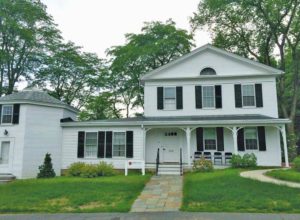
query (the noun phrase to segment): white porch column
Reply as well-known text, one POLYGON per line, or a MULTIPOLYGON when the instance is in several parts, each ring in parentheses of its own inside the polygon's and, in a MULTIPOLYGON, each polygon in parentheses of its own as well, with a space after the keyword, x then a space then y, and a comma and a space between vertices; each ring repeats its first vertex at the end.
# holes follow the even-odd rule
POLYGON ((285 166, 288 167, 289 167, 289 163, 288 152, 287 144, 286 135, 286 130, 285 125, 281 125, 283 126, 280 126, 280 130, 282 135, 283 143, 284 154, 285 160, 285 166))
POLYGON ((142 125, 143 135, 143 159, 145 162, 146 164, 146 148, 145 150, 146 146, 146 133, 147 131, 145 127, 143 126, 142 125))
POLYGON ((186 133, 187 149, 187 157, 188 167, 191 167, 191 150, 190 141, 191 131, 190 127, 188 127, 185 129, 186 133))
POLYGON ((238 154, 238 145, 237 138, 238 128, 237 127, 233 127, 232 129, 233 139, 234 153, 234 154, 238 154))

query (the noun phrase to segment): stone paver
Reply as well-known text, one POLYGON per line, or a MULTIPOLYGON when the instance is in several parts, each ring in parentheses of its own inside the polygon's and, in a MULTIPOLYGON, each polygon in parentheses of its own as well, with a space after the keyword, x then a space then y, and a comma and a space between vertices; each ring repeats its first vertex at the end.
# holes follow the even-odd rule
POLYGON ((131 212, 159 212, 174 211, 178 211, 181 206, 182 194, 182 176, 170 175, 171 176, 164 175, 162 176, 153 176, 147 184, 141 194, 136 200, 132 206, 131 212))
POLYGON ((298 188, 300 188, 300 183, 296 183, 282 180, 279 180, 265 175, 265 173, 269 171, 273 170, 275 169, 266 169, 264 170, 257 170, 241 172, 240 175, 241 176, 243 177, 252 179, 257 180, 262 182, 266 182, 275 184, 280 185, 285 185, 289 187, 298 188))

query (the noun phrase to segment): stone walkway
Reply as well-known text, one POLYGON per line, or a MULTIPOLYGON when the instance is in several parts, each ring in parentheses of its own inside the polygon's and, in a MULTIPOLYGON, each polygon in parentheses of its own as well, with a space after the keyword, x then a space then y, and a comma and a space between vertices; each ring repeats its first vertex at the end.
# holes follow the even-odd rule
POLYGON ((170 175, 171 176, 164 175, 162 176, 153 176, 147 184, 141 194, 136 200, 131 208, 131 212, 161 212, 174 211, 178 211, 181 206, 182 194, 182 176, 170 175))
POLYGON ((279 180, 265 175, 265 173, 269 171, 273 170, 275 169, 267 169, 263 170, 257 170, 241 172, 240 175, 242 177, 248 178, 256 180, 263 182, 273 183, 274 184, 281 185, 285 185, 289 187, 298 188, 300 188, 300 183, 296 183, 282 180, 279 180))

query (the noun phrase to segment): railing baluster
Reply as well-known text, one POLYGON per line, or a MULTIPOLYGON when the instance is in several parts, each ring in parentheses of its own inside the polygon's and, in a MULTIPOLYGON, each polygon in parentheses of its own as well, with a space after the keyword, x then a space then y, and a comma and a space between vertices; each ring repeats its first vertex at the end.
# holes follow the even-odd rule
POLYGON ((156 175, 158 175, 159 163, 159 151, 160 153, 159 149, 159 147, 157 151, 156 164, 156 175))
POLYGON ((183 175, 183 171, 182 158, 182 148, 180 148, 180 175, 182 176, 183 175))

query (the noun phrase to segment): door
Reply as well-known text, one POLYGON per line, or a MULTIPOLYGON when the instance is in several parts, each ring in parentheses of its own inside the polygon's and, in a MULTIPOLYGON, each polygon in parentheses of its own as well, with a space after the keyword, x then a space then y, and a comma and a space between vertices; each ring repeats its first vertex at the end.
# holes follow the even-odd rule
POLYGON ((8 141, 2 141, 0 147, 0 172, 3 173, 9 173, 10 171, 10 162, 11 164, 10 157, 10 142, 8 141))
POLYGON ((176 162, 178 163, 180 159, 179 150, 180 148, 179 143, 178 132, 174 131, 170 131, 172 132, 164 132, 163 135, 161 146, 162 151, 163 155, 163 162, 167 163, 170 162, 176 162))

